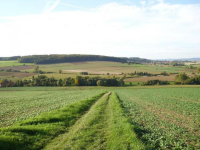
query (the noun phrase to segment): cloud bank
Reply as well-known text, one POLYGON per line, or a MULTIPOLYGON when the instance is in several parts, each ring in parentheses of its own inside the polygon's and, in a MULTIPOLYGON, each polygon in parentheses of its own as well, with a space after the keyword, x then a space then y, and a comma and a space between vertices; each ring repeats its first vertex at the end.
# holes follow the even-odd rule
POLYGON ((56 12, 51 11, 61 2, 58 0, 53 6, 49 8, 47 12, 40 15, 25 16, 11 17, 9 23, 0 24, 0 48, 2 56, 19 55, 44 54, 95 54, 115 56, 142 57, 154 59, 161 58, 169 58, 200 57, 200 5, 173 5, 165 3, 162 0, 158 3, 154 1, 143 1, 141 6, 131 5, 124 5, 117 3, 111 3, 100 6, 91 10, 80 10, 56 12))

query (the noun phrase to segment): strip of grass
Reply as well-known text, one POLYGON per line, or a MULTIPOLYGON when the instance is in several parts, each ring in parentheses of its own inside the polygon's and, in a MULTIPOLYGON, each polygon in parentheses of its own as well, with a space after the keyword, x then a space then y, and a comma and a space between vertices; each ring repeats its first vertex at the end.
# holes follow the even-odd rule
POLYGON ((105 127, 103 126, 107 125, 105 115, 105 111, 107 104, 109 96, 109 94, 106 94, 93 105, 88 113, 86 113, 83 117, 79 119, 76 123, 69 131, 69 132, 54 140, 45 148, 45 150, 62 149, 71 149, 75 150, 82 149, 105 149, 105 144, 104 133, 105 127))
POLYGON ((89 99, 74 103, 65 107, 61 109, 46 113, 37 117, 28 119, 29 120, 22 121, 10 127, 0 129, 0 146, 1 150, 25 150, 40 149, 46 145, 49 141, 60 134, 64 132, 66 132, 67 128, 74 124, 91 106, 95 101, 105 94, 105 92, 102 93, 89 99))
POLYGON ((109 93, 100 99, 91 107, 90 111, 86 114, 79 120, 78 120, 74 126, 72 126, 69 132, 55 139, 45 148, 46 150, 57 149, 69 149, 74 150, 81 149, 94 150, 92 149, 98 150, 102 149, 113 150, 127 150, 129 149, 140 150, 144 149, 144 145, 142 143, 137 137, 133 130, 133 126, 129 122, 124 113, 118 98, 116 94, 114 93, 109 96, 109 93))
POLYGON ((113 93, 110 98, 109 103, 108 101, 109 109, 109 115, 110 113, 108 120, 108 131, 107 135, 108 135, 107 149, 118 150, 126 150, 131 149, 138 150, 145 149, 143 144, 142 143, 138 138, 133 129, 134 129, 134 126, 131 125, 129 120, 125 115, 124 111, 121 106, 121 104, 118 97, 116 93, 113 93))

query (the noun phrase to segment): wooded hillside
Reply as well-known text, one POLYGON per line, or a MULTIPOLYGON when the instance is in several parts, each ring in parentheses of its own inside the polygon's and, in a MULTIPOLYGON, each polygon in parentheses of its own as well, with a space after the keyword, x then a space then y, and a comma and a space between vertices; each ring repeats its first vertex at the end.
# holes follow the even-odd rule
POLYGON ((105 61, 122 62, 126 62, 126 60, 121 58, 115 57, 104 56, 96 55, 80 55, 76 54, 78 55, 40 55, 24 56, 18 59, 19 62, 22 63, 28 63, 45 64, 61 63, 70 62, 74 62, 91 61, 105 61))

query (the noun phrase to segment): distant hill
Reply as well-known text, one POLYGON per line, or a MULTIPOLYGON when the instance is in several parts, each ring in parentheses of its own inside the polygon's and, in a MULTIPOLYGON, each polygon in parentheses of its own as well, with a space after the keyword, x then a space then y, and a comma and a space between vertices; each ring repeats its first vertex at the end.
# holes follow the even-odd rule
POLYGON ((164 60, 169 61, 200 61, 200 58, 182 58, 178 59, 157 59, 160 61, 166 61, 164 60))
POLYGON ((21 56, 14 56, 10 57, 0 57, 0 61, 5 61, 18 60, 16 59, 21 58, 21 56))
POLYGON ((147 63, 151 62, 151 60, 137 57, 114 57, 110 56, 94 55, 82 55, 78 54, 64 55, 57 55, 53 54, 55 55, 38 55, 22 56, 4 57, 0 57, 0 61, 18 60, 21 63, 28 63, 45 64, 61 63, 70 62, 75 62, 92 61, 103 61, 120 62, 128 62, 143 63, 147 63))
POLYGON ((127 60, 126 61, 134 62, 145 63, 149 63, 153 61, 148 59, 136 57, 130 57, 128 58, 123 58, 127 60))
POLYGON ((69 62, 76 62, 93 61, 104 61, 121 62, 126 62, 126 60, 122 58, 116 57, 107 56, 95 55, 86 55, 73 54, 69 55, 39 55, 23 56, 17 60, 21 63, 27 63, 44 64, 62 63, 69 62))

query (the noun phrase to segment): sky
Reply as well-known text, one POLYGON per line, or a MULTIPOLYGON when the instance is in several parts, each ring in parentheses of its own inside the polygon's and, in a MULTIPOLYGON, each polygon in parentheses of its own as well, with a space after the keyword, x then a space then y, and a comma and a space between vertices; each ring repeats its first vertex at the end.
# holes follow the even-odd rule
POLYGON ((0 1, 0 56, 19 56, 41 54, 87 54, 104 55, 120 57, 139 57, 151 59, 190 58, 200 57, 200 0, 103 0, 99 1, 95 0, 23 0, 7 0, 5 1, 0 1))

